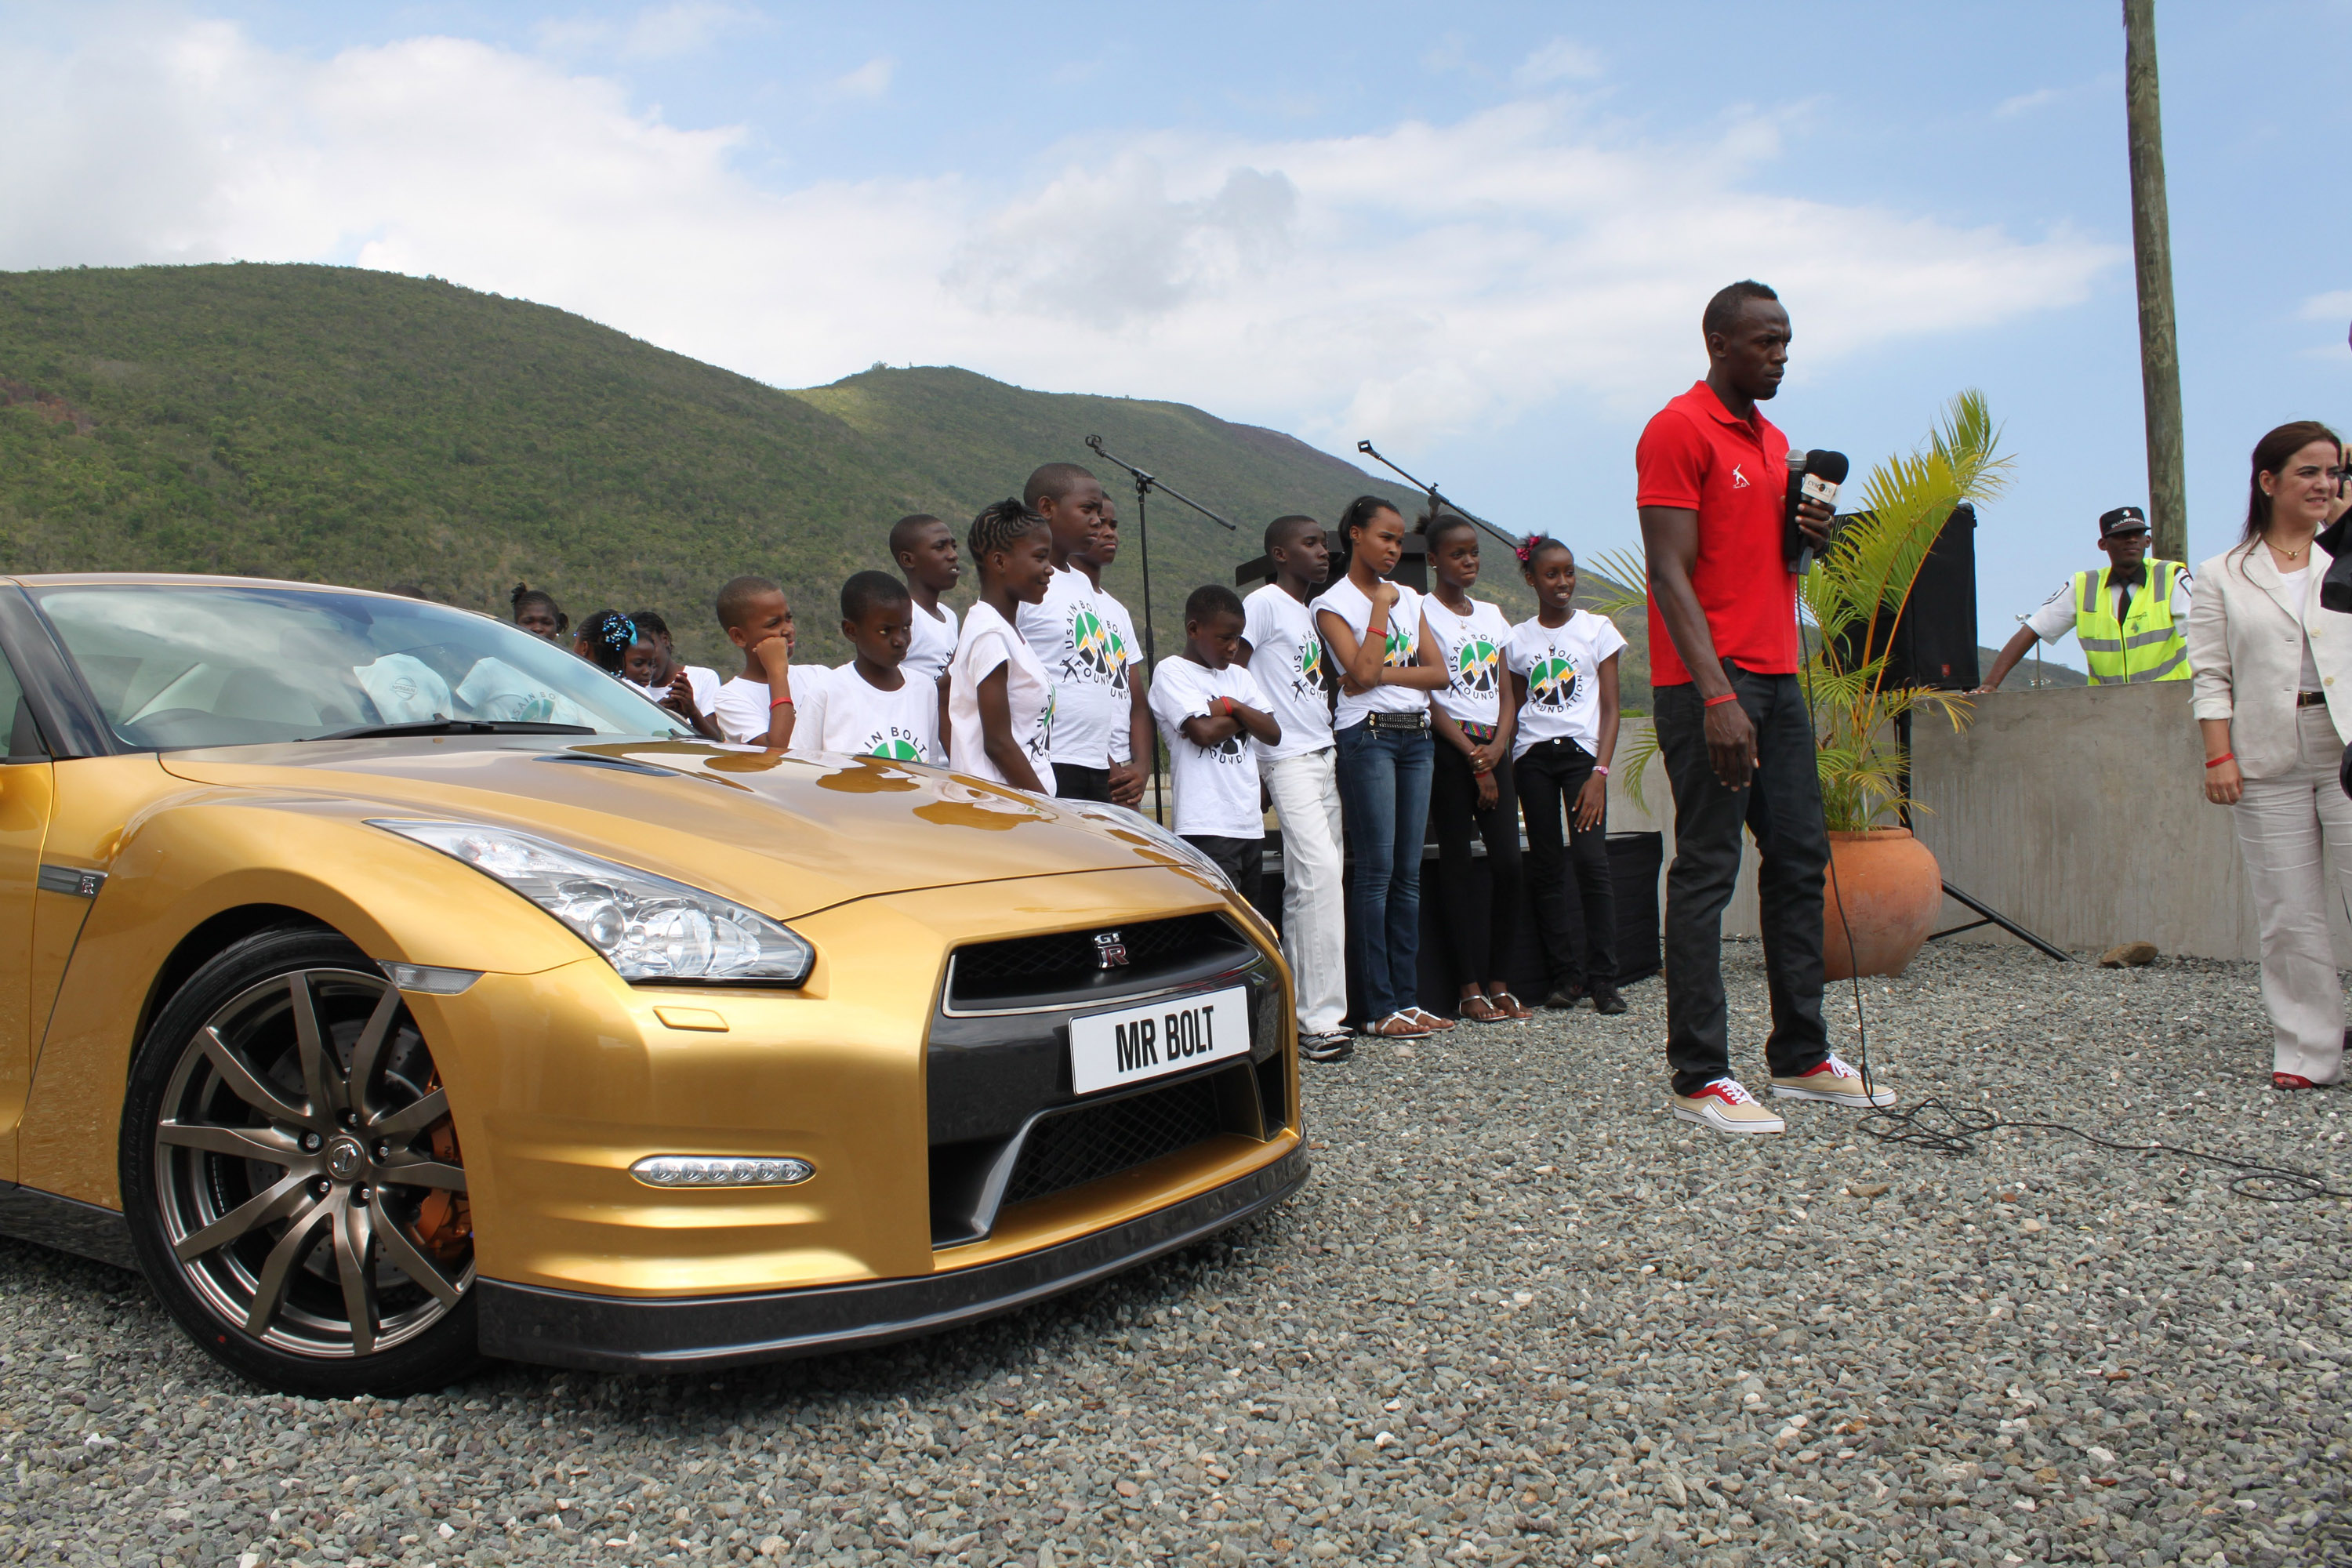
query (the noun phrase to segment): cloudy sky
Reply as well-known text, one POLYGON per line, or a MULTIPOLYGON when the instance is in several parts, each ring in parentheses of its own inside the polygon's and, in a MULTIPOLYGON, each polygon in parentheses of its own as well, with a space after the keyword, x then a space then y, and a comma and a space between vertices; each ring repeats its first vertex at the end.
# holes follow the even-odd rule
MULTIPOLYGON (((2146 498, 2116 0, 1981 5, 798 5, 737 0, 602 6, 410 4, 23 5, 0 0, 0 93, 11 106, 11 153, 0 164, 0 268, 245 258, 331 261, 425 275, 551 303, 782 386, 820 384, 875 363, 956 363, 1033 387, 1181 399, 1347 452, 1362 436, 1496 521, 1601 548, 1633 541, 1631 446, 1646 415, 1705 370, 1696 317, 1714 287, 1752 274, 1780 288, 1797 324, 1792 379, 1771 413, 1801 445, 1842 447, 1861 462, 1916 441, 1951 392, 1978 385, 2007 421, 2018 482, 1979 536, 1982 636, 1992 644, 2065 573, 2090 563, 2097 511, 2146 498)), ((2352 0, 2167 4, 2159 12, 2196 554, 2223 548, 2242 516, 2246 450, 2282 418, 2352 419, 2352 270, 2342 153, 2352 121, 2341 83, 2352 0)))

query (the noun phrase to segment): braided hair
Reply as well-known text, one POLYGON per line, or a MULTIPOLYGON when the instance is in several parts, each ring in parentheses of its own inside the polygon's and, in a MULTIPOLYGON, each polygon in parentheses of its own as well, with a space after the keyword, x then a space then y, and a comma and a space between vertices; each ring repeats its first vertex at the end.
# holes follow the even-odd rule
POLYGON ((583 624, 578 641, 583 654, 604 672, 618 677, 623 673, 628 650, 638 639, 638 631, 632 618, 617 610, 606 609, 595 613, 583 624))
POLYGON ((1044 519, 1017 498, 1008 498, 984 508, 972 521, 966 543, 976 563, 985 558, 989 553, 1008 551, 1013 544, 1034 531, 1046 526, 1044 519))

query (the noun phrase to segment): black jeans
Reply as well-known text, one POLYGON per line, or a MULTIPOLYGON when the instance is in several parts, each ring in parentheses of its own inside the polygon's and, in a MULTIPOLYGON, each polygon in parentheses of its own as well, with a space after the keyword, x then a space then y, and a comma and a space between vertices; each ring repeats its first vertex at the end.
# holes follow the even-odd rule
POLYGON ((1550 984, 1556 991, 1613 983, 1617 976, 1615 902, 1605 817, 1587 830, 1574 826, 1575 805, 1598 760, 1572 739, 1559 738, 1534 743, 1514 763, 1526 824, 1533 908, 1550 984))
POLYGON ((1111 803, 1108 769, 1072 764, 1055 763, 1055 781, 1054 794, 1056 798, 1104 804, 1111 803))
POLYGON ((1440 850, 1434 892, 1455 987, 1504 980, 1518 924, 1523 879, 1512 763, 1507 757, 1496 771, 1496 800, 1493 807, 1478 807, 1476 780, 1466 756, 1449 742, 1434 740, 1429 816, 1440 850), (1486 874, 1484 887, 1470 849, 1474 826, 1486 847, 1486 874))
POLYGON ((1668 1055, 1675 1094, 1687 1095, 1730 1072, 1726 996, 1720 971, 1720 923, 1740 867, 1742 825, 1754 834, 1759 851, 1759 914, 1772 1019, 1765 1054, 1773 1076, 1797 1076, 1819 1065, 1830 1054, 1822 1017, 1823 886, 1828 847, 1811 730, 1797 676, 1748 673, 1726 661, 1725 671, 1756 731, 1759 765, 1743 789, 1727 789, 1710 766, 1705 738, 1703 704, 1695 684, 1658 687, 1654 695, 1655 731, 1675 803, 1675 857, 1668 873, 1664 954, 1668 1007, 1668 1055))
POLYGON ((1204 835, 1181 835, 1185 841, 1211 857, 1253 907, 1262 909, 1264 838, 1228 837, 1204 835))

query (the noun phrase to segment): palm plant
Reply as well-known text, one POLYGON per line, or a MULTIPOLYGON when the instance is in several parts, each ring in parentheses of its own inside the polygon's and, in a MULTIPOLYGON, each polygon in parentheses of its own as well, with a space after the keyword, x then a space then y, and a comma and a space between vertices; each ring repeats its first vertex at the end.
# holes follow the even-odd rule
MULTIPOLYGON (((1897 721, 1923 710, 1933 711, 1959 730, 1968 721, 1972 705, 1967 699, 1920 686, 1888 684, 1887 657, 1927 554, 1957 506, 1989 503, 2003 491, 2012 459, 1998 451, 2000 433, 1980 392, 1969 388, 1954 397, 1922 448, 1878 463, 1860 488, 1860 510, 1843 519, 1834 539, 1800 586, 1805 654, 1803 667, 1827 826, 1832 830, 1861 831, 1909 806, 1897 721)), ((1653 731, 1632 736, 1621 760, 1629 786, 1646 810, 1641 780, 1657 748, 1653 731)), ((1646 564, 1628 552, 1597 556, 1601 572, 1622 583, 1647 583, 1646 564)), ((1605 615, 1643 605, 1643 595, 1629 592, 1598 606, 1605 615)))

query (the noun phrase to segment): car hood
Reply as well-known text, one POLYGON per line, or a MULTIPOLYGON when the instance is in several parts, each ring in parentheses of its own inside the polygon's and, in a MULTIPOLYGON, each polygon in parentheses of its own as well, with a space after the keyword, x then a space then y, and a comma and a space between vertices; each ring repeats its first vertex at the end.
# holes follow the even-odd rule
POLYGON ((228 747, 164 753, 160 762, 172 774, 194 783, 300 798, 307 807, 322 796, 352 802, 367 815, 502 824, 521 828, 594 855, 693 884, 783 919, 866 896, 932 887, 1151 865, 1189 867, 1138 827, 1109 826, 1055 802, 949 773, 869 758, 782 756, 698 742, 524 736, 407 737, 228 747))

